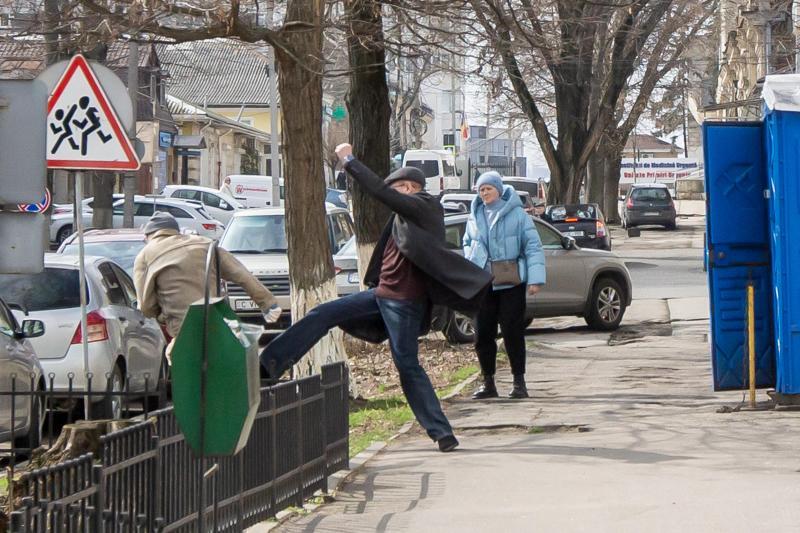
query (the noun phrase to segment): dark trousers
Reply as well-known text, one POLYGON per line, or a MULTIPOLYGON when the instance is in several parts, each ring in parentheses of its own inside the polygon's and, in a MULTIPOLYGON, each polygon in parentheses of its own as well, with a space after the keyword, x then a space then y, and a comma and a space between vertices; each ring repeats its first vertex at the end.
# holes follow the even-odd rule
POLYGON ((476 317, 476 336, 475 347, 483 376, 494 376, 496 369, 497 343, 496 338, 497 330, 499 326, 509 360, 512 372, 515 376, 525 374, 526 354, 525 338, 526 284, 521 284, 511 288, 491 291, 486 297, 476 317))
POLYGON ((387 299, 376 297, 373 290, 368 290, 319 305, 271 342, 261 354, 261 362, 268 370, 272 362, 280 373, 298 361, 331 329, 346 320, 369 319, 381 316, 386 326, 393 360, 399 374, 402 389, 413 413, 430 438, 436 441, 453 433, 427 374, 418 362, 418 338, 425 312, 425 304, 420 302, 387 299))

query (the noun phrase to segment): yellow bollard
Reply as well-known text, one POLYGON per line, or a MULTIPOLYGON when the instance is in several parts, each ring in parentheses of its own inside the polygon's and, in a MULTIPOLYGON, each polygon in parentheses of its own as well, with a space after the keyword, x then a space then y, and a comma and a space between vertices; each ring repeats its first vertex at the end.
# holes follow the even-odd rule
POLYGON ((747 284, 747 316, 748 338, 749 372, 749 386, 750 408, 756 408, 756 365, 755 342, 755 322, 754 309, 755 305, 754 298, 754 287, 752 281, 747 284))

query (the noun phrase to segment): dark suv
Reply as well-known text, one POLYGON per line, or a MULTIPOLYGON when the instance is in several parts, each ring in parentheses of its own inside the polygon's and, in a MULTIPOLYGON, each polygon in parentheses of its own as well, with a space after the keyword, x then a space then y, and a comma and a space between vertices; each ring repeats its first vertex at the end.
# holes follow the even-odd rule
POLYGON ((676 212, 673 200, 666 185, 655 183, 647 184, 634 184, 629 191, 624 200, 621 214, 623 227, 627 228, 642 225, 660 225, 672 231, 676 228, 676 212))

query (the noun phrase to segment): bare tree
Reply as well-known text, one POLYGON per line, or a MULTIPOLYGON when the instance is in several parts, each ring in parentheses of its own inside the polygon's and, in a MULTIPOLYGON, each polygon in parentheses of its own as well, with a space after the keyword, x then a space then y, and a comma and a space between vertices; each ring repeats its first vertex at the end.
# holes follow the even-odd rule
MULTIPOLYGON (((284 20, 278 28, 264 23, 264 2, 232 0, 225 2, 201 0, 189 4, 161 1, 142 3, 135 0, 78 0, 77 15, 87 11, 103 17, 105 26, 113 30, 148 34, 176 42, 194 41, 215 38, 235 38, 248 42, 265 42, 273 47, 279 67, 278 82, 282 108, 282 127, 285 150, 287 236, 288 240, 293 319, 297 320, 318 304, 337 296, 324 205, 325 191, 323 162, 320 156, 322 149, 322 81, 324 73, 323 42, 326 3, 322 0, 289 0, 280 6, 284 20)), ((341 333, 336 330, 317 344, 299 366, 301 374, 317 371, 326 362, 346 359, 341 333)))
MULTIPOLYGON (((606 217, 611 221, 619 220, 617 199, 619 187, 622 152, 637 123, 650 104, 654 93, 661 82, 682 78, 680 71, 684 55, 689 47, 709 29, 709 24, 717 1, 675 0, 651 38, 637 57, 637 66, 617 104, 615 116, 607 125, 600 142, 590 161, 587 189, 589 200, 601 204, 606 217)), ((597 59, 601 70, 608 68, 601 63, 609 58, 609 53, 599 53, 597 59)), ((601 95, 599 91, 593 95, 592 105, 599 105, 601 95)))
POLYGON ((676 2, 672 0, 636 0, 600 3, 588 0, 551 0, 535 2, 528 0, 469 0, 472 10, 483 29, 483 38, 490 43, 512 86, 521 107, 533 128, 551 172, 550 201, 577 201, 587 166, 596 148, 617 115, 618 104, 637 68, 637 59, 653 33, 664 27, 661 22, 676 2), (552 85, 555 124, 550 123, 540 101, 534 96, 543 82, 552 85), (598 69, 597 59, 604 57, 604 68, 598 69), (604 46, 603 54, 597 54, 596 46, 604 46))
MULTIPOLYGON (((380 176, 385 176, 389 173, 390 151, 389 143, 390 113, 389 94, 385 68, 386 58, 383 31, 382 3, 375 0, 345 0, 346 15, 349 31, 347 36, 350 68, 350 87, 347 98, 350 120, 350 136, 356 156, 380 176)), ((368 195, 358 184, 352 182, 352 193, 360 276, 362 280, 370 258, 390 213, 386 207, 368 195)))

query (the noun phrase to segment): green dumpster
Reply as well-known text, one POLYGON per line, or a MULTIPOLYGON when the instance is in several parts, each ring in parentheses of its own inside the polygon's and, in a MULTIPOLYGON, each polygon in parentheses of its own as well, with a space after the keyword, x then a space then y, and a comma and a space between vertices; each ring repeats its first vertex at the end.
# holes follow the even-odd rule
POLYGON ((187 442, 195 454, 205 456, 226 456, 236 454, 247 442, 260 401, 258 339, 262 331, 260 327, 241 323, 224 298, 212 298, 209 302, 208 312, 207 359, 205 418, 202 422, 202 381, 204 302, 200 300, 191 305, 175 342, 172 352, 172 389, 175 416, 187 442), (205 437, 201 439, 201 425, 205 437))

